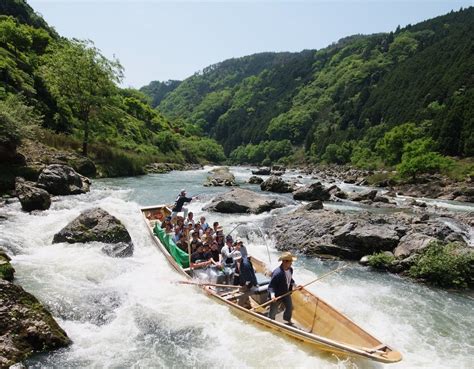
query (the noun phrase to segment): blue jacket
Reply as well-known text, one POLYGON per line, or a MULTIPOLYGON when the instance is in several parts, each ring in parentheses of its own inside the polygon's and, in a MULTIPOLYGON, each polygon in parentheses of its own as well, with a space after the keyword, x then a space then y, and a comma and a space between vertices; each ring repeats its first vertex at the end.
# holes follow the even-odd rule
MULTIPOLYGON (((290 287, 288 289, 288 285, 285 273, 281 265, 273 271, 271 280, 268 287, 268 291, 270 294, 274 293, 276 297, 280 296, 292 290, 295 283, 291 277, 290 287)), ((293 273, 293 268, 290 267, 289 272, 290 270, 291 276, 293 273)))
POLYGON ((257 281, 253 266, 249 260, 245 257, 241 259, 239 274, 239 281, 241 286, 247 285, 248 287, 257 286, 257 281))

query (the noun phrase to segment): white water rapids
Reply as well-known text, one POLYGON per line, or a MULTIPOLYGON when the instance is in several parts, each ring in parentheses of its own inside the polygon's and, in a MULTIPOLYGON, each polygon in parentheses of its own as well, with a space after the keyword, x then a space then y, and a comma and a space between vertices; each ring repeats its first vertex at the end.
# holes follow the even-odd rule
MULTIPOLYGON (((235 216, 203 213, 200 208, 216 193, 227 189, 201 187, 207 171, 199 170, 131 178, 94 181, 91 192, 84 195, 56 198, 49 210, 33 214, 21 212, 19 202, 0 209, 7 219, 0 222, 0 244, 12 258, 12 264, 16 270, 15 281, 38 298, 51 312, 73 341, 70 347, 34 357, 25 363, 27 367, 42 368, 385 368, 382 364, 336 356, 312 350, 302 344, 240 319, 225 306, 218 304, 193 287, 174 283, 180 279, 153 244, 139 212, 141 206, 172 202, 180 188, 187 188, 189 196, 200 193, 199 200, 190 203, 190 208, 197 216, 205 214, 209 223, 217 219, 229 233, 239 221, 246 224, 235 229, 233 236, 243 237, 250 253, 268 262, 267 243, 271 259, 271 266, 275 268, 278 253, 272 241, 263 239, 259 229, 268 214, 235 216), (109 258, 101 252, 98 244, 52 244, 52 236, 87 208, 101 207, 122 221, 131 235, 135 248, 133 258, 109 258)), ((435 289, 392 275, 374 272, 352 263, 348 269, 307 287, 340 310, 379 339, 402 352, 403 361, 386 368, 472 368, 474 347, 473 298, 466 294, 435 289)), ((303 284, 341 264, 300 257, 294 265, 296 283, 303 284)), ((252 175, 246 168, 231 168, 240 183, 252 175)), ((245 186, 257 190, 256 186, 245 186)))

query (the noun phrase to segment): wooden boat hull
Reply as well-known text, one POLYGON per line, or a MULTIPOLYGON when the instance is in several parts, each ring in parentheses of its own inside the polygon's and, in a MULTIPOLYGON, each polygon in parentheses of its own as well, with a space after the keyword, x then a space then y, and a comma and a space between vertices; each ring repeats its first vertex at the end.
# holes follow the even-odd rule
MULTIPOLYGON (((214 288, 204 285, 198 285, 207 295, 217 301, 230 307, 238 316, 257 323, 267 328, 293 338, 310 345, 316 349, 346 356, 360 357, 384 363, 393 363, 402 360, 402 355, 372 336, 355 323, 324 301, 307 290, 295 291, 292 295, 294 308, 293 315, 294 319, 302 324, 297 327, 293 327, 271 319, 255 311, 245 308, 218 294, 214 288), (301 326, 309 328, 303 330, 301 326)), ((141 209, 147 227, 157 248, 163 253, 170 265, 188 280, 192 280, 191 276, 186 272, 190 269, 184 269, 175 261, 166 248, 154 234, 153 227, 162 217, 170 214, 170 210, 164 204, 141 209), (154 219, 153 213, 158 211, 162 213, 158 220, 154 219)), ((256 271, 269 274, 265 264, 257 259, 252 258, 252 262, 256 271)))

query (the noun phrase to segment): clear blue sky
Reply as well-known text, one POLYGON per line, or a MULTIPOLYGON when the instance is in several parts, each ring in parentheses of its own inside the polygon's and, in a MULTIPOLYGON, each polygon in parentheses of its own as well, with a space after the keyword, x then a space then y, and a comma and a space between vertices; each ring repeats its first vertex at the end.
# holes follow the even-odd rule
POLYGON ((27 0, 31 7, 63 36, 71 38, 90 39, 110 59, 114 54, 125 68, 125 77, 123 85, 138 88, 154 80, 184 79, 209 65, 231 58, 267 51, 300 51, 304 49, 320 49, 343 37, 357 33, 366 34, 392 31, 397 27, 415 23, 473 5, 473 1, 439 0, 358 1, 354 0, 334 1, 307 0, 303 1, 168 1, 150 0, 146 1, 118 0, 27 0))

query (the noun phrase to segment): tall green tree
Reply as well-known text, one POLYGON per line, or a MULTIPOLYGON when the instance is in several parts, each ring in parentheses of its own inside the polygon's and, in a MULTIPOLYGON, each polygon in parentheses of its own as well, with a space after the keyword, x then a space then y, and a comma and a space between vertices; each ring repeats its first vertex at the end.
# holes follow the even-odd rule
POLYGON ((121 82, 123 75, 123 69, 118 60, 108 60, 94 45, 91 41, 73 39, 54 46, 51 51, 44 59, 44 64, 41 68, 41 74, 49 91, 56 99, 60 107, 71 114, 79 123, 79 128, 83 134, 83 142, 82 153, 87 157, 91 124, 100 122, 102 117, 113 104, 113 96, 117 95, 117 83, 121 82))

